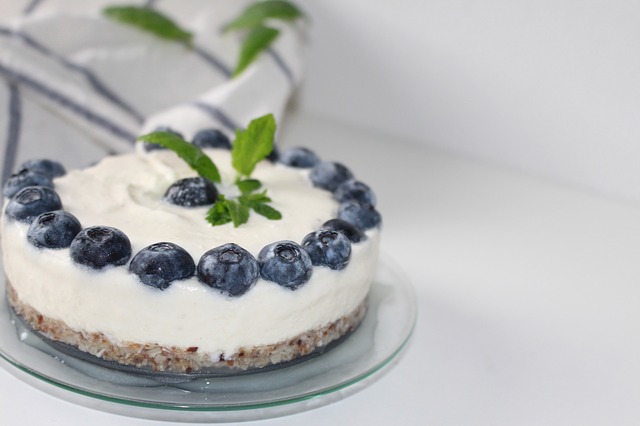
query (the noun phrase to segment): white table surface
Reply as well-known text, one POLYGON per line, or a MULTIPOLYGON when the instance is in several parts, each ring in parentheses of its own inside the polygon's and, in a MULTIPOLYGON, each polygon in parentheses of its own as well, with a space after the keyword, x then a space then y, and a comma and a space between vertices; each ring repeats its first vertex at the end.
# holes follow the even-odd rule
MULTIPOLYGON (((640 425, 640 207, 564 185, 460 157, 298 113, 290 118, 283 140, 286 145, 301 144, 312 146, 324 159, 339 159, 350 166, 359 178, 375 187, 384 219, 383 251, 399 264, 415 286, 419 314, 414 338, 400 360, 369 386, 337 402, 295 415, 261 421, 261 425, 393 424, 460 425, 640 425)), ((155 425, 159 422, 116 415, 68 402, 24 383, 16 369, 0 361, 0 425, 155 425)))

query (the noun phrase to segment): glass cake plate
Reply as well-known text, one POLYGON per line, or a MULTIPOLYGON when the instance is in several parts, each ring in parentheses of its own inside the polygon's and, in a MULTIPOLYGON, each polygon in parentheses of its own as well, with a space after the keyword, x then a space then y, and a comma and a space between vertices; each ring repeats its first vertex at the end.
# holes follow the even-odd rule
MULTIPOLYGON (((363 388, 377 379, 396 360, 410 339, 417 315, 415 295, 409 282, 399 269, 386 257, 381 258, 372 288, 369 301, 369 310, 362 324, 342 343, 321 355, 294 365, 250 374, 203 378, 183 383, 162 383, 140 375, 134 375, 93 364, 57 351, 40 340, 12 318, 11 311, 5 296, 0 304, 0 357, 16 368, 9 368, 6 362, 0 363, 20 379, 50 394, 88 407, 118 414, 157 420, 205 422, 254 420, 280 416, 308 410, 339 400, 363 388)), ((0 295, 5 293, 4 272, 0 284, 0 295)))

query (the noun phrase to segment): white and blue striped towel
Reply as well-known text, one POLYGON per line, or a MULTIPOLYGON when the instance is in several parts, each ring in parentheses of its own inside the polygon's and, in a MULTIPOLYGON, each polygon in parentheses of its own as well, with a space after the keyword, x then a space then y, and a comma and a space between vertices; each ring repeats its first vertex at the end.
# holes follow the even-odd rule
POLYGON ((189 140, 199 128, 218 128, 231 135, 236 128, 245 126, 251 119, 272 112, 279 123, 302 73, 302 37, 299 27, 281 24, 281 34, 272 47, 237 78, 230 78, 241 45, 236 34, 223 34, 221 29, 247 5, 249 1, 229 0, 131 0, 130 4, 146 5, 164 13, 194 34, 193 48, 163 40, 140 30, 106 19, 101 12, 105 6, 123 3, 112 0, 0 0, 0 43, 0 149, 3 154, 2 179, 6 179, 22 161, 32 158, 52 158, 70 167, 85 166, 108 153, 130 151, 136 136, 164 125, 181 132, 189 140))

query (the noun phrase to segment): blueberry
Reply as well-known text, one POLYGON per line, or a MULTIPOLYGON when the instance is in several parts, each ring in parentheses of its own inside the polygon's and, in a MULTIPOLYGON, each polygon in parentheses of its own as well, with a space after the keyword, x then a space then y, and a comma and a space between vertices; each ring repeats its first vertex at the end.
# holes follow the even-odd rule
POLYGON ((120 266, 126 264, 132 253, 131 245, 127 236, 121 231, 115 228, 104 226, 94 226, 82 230, 74 239, 70 246, 70 253, 71 257, 76 263, 87 266, 94 269, 101 269, 108 266, 120 266))
POLYGON ((169 287, 173 281, 186 279, 194 275, 195 271, 195 264, 193 259, 189 253, 181 247, 175 244, 168 242, 159 242, 151 245, 143 249, 134 256, 129 266, 129 270, 133 273, 139 276, 140 280, 146 285, 163 290, 169 287))
MULTIPOLYGON (((154 132, 166 132, 171 133, 183 139, 184 139, 183 135, 179 132, 178 132, 167 126, 159 126, 155 128, 154 132)), ((161 145, 147 142, 144 142, 143 145, 145 151, 164 150, 169 149, 161 145)))
POLYGON ((185 207, 194 207, 214 204, 218 197, 218 192, 214 184, 207 179, 200 177, 193 177, 179 180, 170 186, 165 193, 164 198, 169 203, 185 207))
POLYGON ((4 195, 8 198, 12 198, 21 190, 26 187, 33 186, 39 186, 53 188, 54 186, 51 178, 44 174, 24 168, 12 175, 6 182, 3 188, 4 195))
POLYGON ((312 168, 309 176, 314 186, 331 191, 333 192, 340 184, 352 178, 353 176, 350 170, 340 163, 334 162, 321 162, 312 168))
POLYGON ((228 137, 224 133, 217 129, 204 129, 197 132, 192 141, 193 144, 201 148, 221 148, 231 150, 231 143, 228 137))
POLYGON ((37 159, 33 160, 30 160, 22 164, 21 168, 30 170, 47 176, 51 179, 62 176, 66 174, 66 170, 62 164, 56 161, 51 160, 47 159, 37 159))
POLYGON ((251 288, 256 282, 258 278, 259 272, 257 261, 248 251, 233 243, 228 243, 210 250, 203 254, 197 266, 197 277, 204 284, 230 296, 238 296, 243 294, 251 288))
POLYGON ((366 203, 361 203, 352 200, 342 203, 339 208, 338 218, 346 221, 361 229, 365 230, 373 228, 381 224, 381 215, 375 208, 373 205, 366 203))
POLYGON ((29 227, 27 234, 27 239, 30 243, 39 248, 46 248, 57 249, 69 247, 74 238, 81 230, 81 224, 75 216, 68 212, 61 210, 57 210, 43 213, 36 217, 29 227))
POLYGON ((272 150, 266 158, 269 162, 274 163, 278 162, 280 158, 280 154, 279 150, 276 145, 274 145, 272 150))
POLYGON ((334 198, 340 202, 343 202, 353 200, 363 203, 367 203, 375 206, 376 202, 376 196, 369 186, 361 182, 351 179, 339 185, 334 192, 334 198))
POLYGON ((39 215, 46 212, 62 209, 62 204, 60 199, 56 192, 51 188, 40 186, 32 186, 21 189, 7 205, 5 212, 9 218, 26 223, 30 223, 39 215))
POLYGON ((284 164, 291 167, 300 168, 310 168, 315 166, 320 163, 320 158, 312 151, 306 148, 302 147, 295 147, 284 151, 281 155, 279 161, 284 164))
POLYGON ((358 228, 350 223, 340 219, 331 219, 323 224, 321 228, 335 231, 343 233, 352 243, 357 243, 366 239, 366 235, 358 228))
POLYGON ((335 270, 340 270, 347 266, 351 253, 351 244, 348 238, 343 234, 339 232, 330 230, 321 230, 308 234, 303 240, 302 245, 309 255, 313 265, 326 266, 335 270))
POLYGON ((292 241, 280 241, 266 246, 261 250, 258 256, 258 264, 260 268, 260 275, 266 280, 275 282, 284 287, 294 290, 309 280, 312 273, 312 263, 310 258, 306 251, 299 245, 292 241))

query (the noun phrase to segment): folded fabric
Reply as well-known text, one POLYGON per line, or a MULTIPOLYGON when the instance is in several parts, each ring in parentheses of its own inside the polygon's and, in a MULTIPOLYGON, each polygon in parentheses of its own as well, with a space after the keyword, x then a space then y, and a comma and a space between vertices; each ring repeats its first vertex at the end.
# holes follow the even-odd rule
POLYGON ((273 22, 281 32, 275 43, 242 73, 232 79, 231 74, 238 57, 241 44, 239 33, 222 31, 225 25, 241 13, 250 2, 234 0, 191 0, 187 2, 174 0, 136 1, 130 4, 150 7, 166 15, 193 34, 192 46, 162 39, 152 34, 107 18, 103 13, 104 7, 119 4, 110 0, 81 1, 77 0, 12 0, 11 5, 5 5, 0 23, 0 145, 3 154, 2 176, 5 180, 23 159, 47 157, 58 159, 71 167, 83 166, 110 152, 122 152, 132 149, 136 136, 166 126, 181 133, 188 139, 200 128, 216 128, 230 135, 257 116, 272 112, 280 124, 286 105, 302 75, 302 36, 295 26, 280 22, 273 22))

